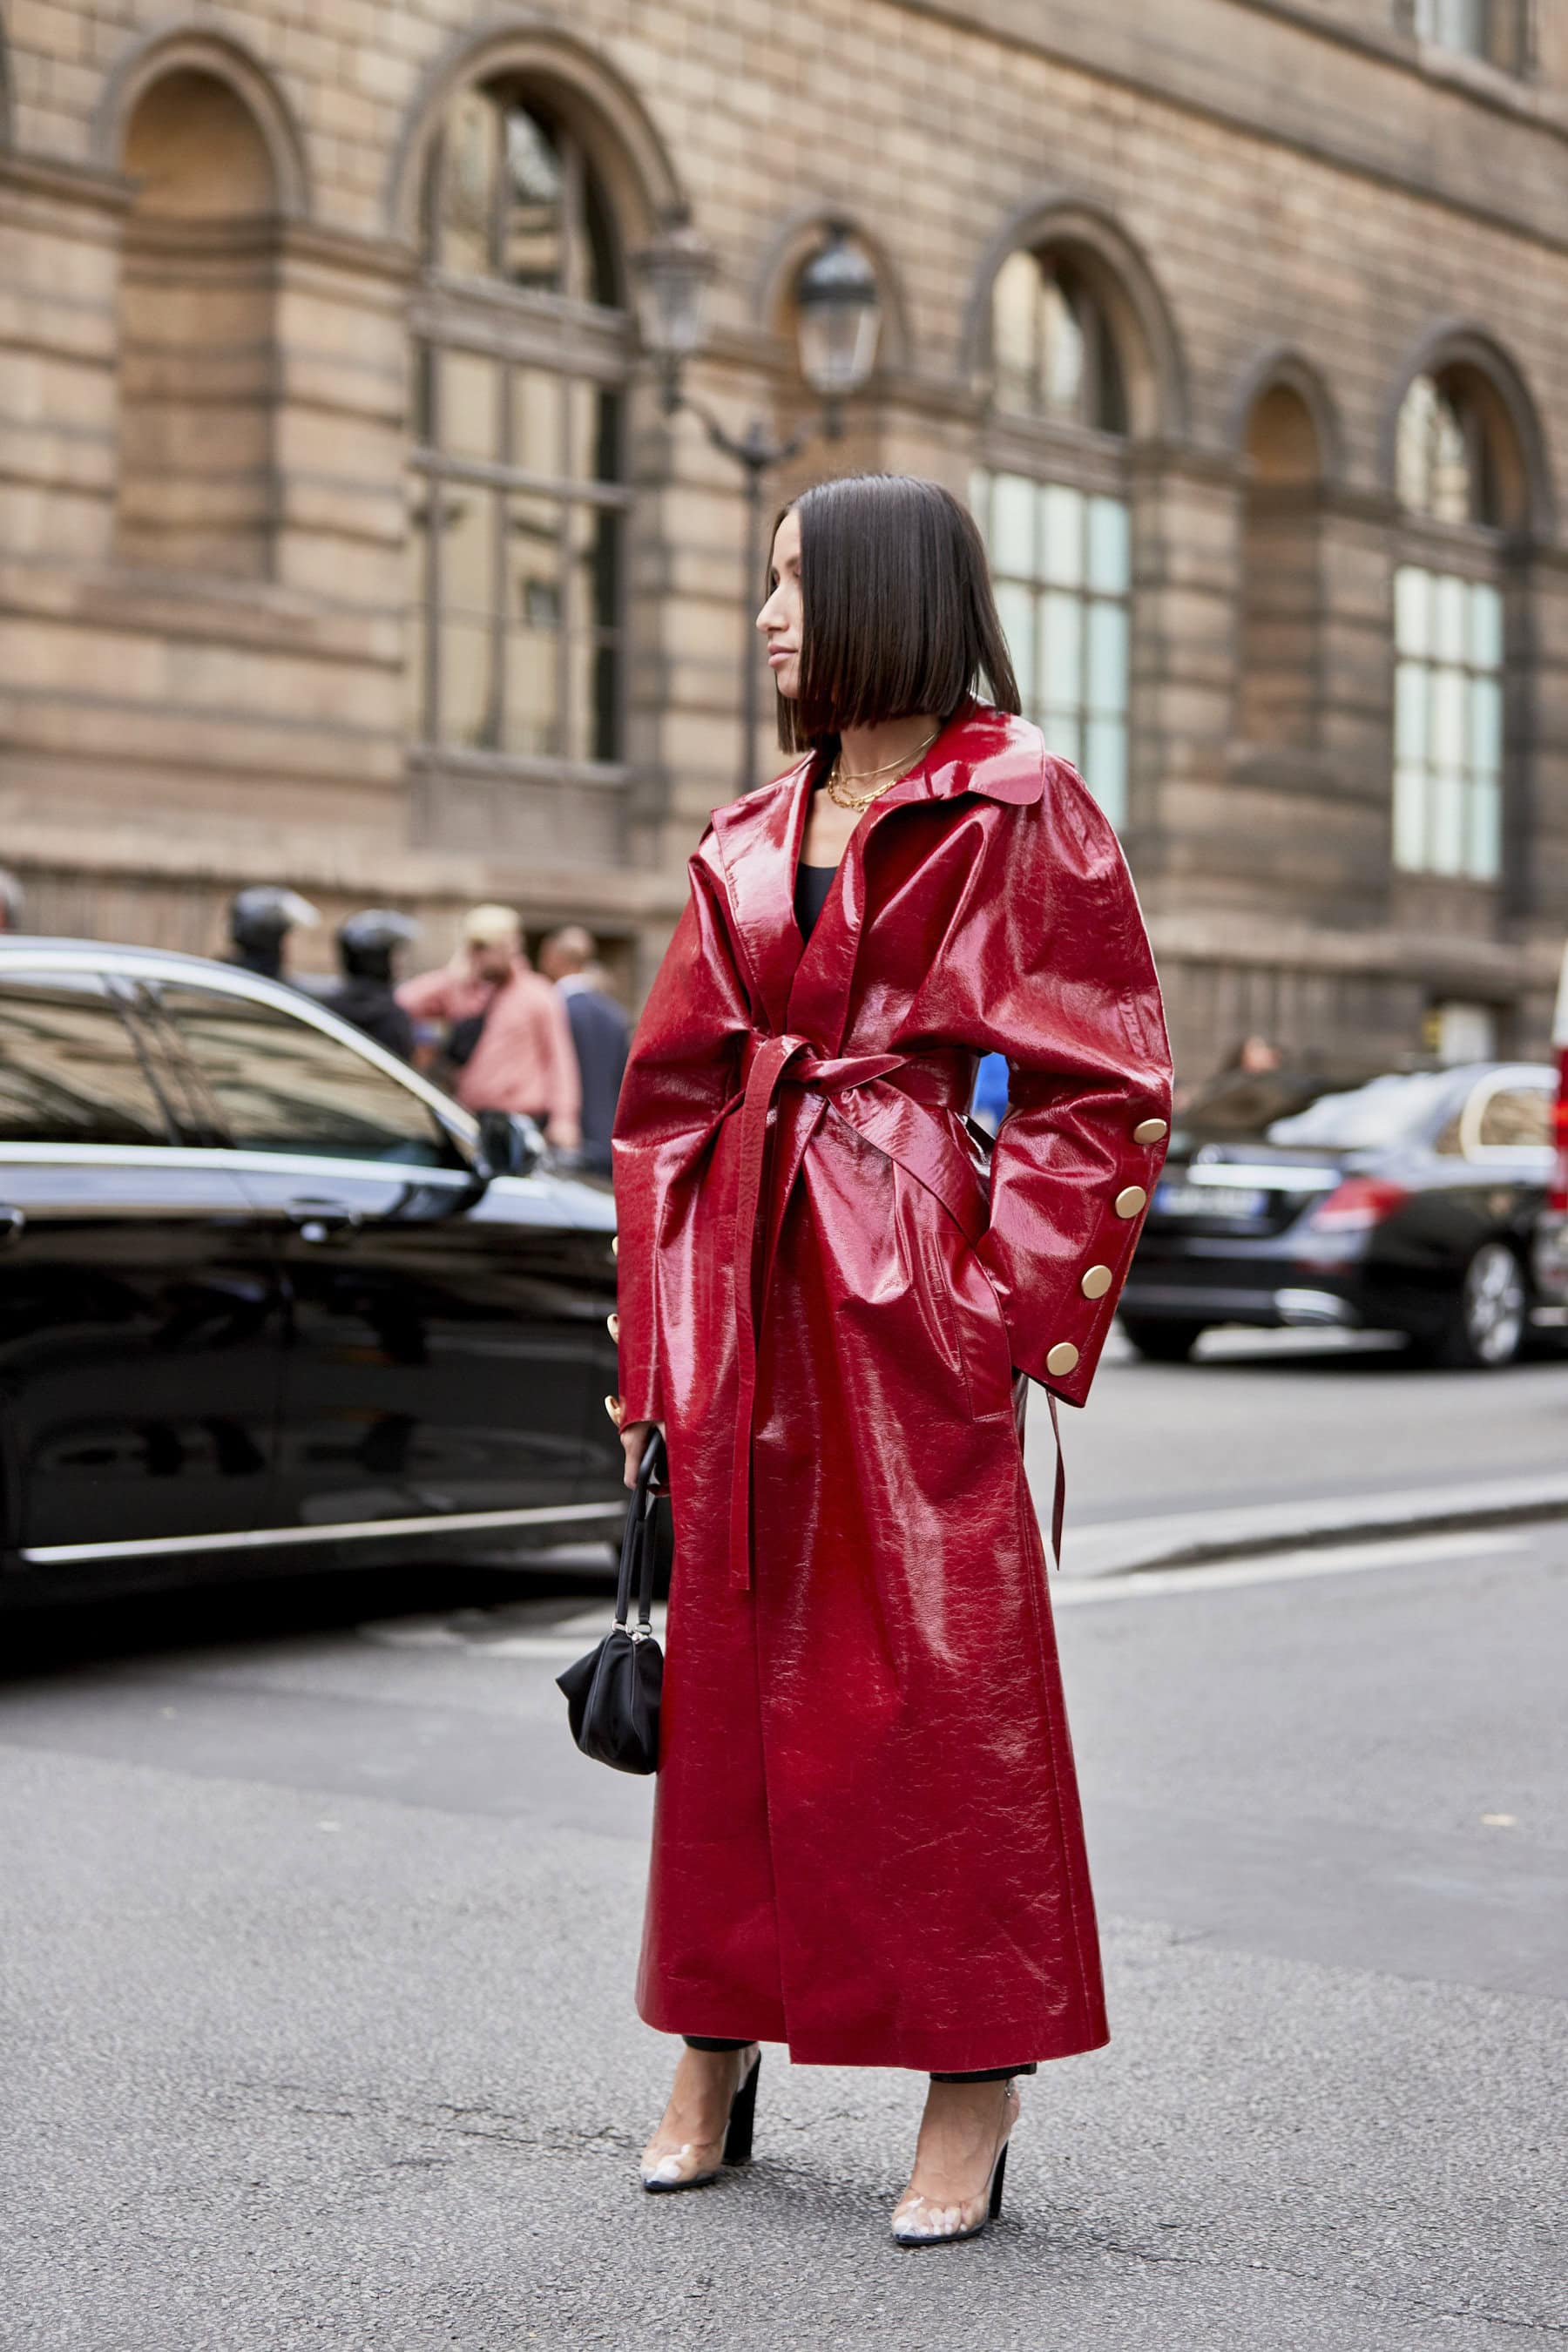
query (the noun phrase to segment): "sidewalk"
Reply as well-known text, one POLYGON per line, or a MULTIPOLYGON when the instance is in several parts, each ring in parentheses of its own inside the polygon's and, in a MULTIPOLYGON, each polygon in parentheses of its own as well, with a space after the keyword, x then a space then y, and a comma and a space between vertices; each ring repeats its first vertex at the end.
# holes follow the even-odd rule
POLYGON ((1100 1521, 1074 1528, 1069 1509, 1060 1572, 1068 1579, 1096 1579, 1161 1567, 1193 1565, 1271 1549, 1301 1548, 1373 1537, 1436 1532, 1568 1517, 1568 1469, 1556 1472, 1441 1486, 1405 1487, 1384 1492, 1292 1497, 1283 1502, 1146 1515, 1120 1521, 1100 1521))

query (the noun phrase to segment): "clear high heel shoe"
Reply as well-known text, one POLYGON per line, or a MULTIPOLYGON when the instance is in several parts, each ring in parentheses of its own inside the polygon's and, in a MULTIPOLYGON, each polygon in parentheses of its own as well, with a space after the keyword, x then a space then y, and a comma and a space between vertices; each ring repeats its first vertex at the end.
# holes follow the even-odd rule
POLYGON ((1008 2143, 1021 2108, 1015 2084, 1009 2081, 1004 2104, 1001 2131, 987 2179, 978 2197, 937 2207, 923 2196, 907 2192, 892 2216, 891 2231, 895 2243, 905 2249, 958 2242, 982 2235, 1002 2211, 1008 2143))
POLYGON ((762 2054, 761 2045, 752 2045, 731 2105, 722 2142, 688 2143, 668 2152, 650 2168, 642 2170, 642 2186, 648 2193, 666 2194, 700 2188, 717 2179, 722 2168, 747 2165, 752 2158, 756 2098, 762 2054))

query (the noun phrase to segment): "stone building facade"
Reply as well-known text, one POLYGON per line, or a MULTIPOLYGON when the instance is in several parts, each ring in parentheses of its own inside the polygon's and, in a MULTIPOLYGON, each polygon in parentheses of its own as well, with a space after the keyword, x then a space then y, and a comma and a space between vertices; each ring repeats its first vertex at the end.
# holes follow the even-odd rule
POLYGON ((740 477, 688 414, 662 416, 633 322, 631 259, 682 205, 719 258, 711 334, 687 383, 732 425, 810 422, 793 340, 793 284, 826 221, 846 221, 877 271, 884 314, 878 368, 835 445, 816 444, 778 483, 860 465, 936 474, 983 511, 1029 704, 1117 817, 1156 939, 1182 1067, 1197 1075, 1248 1029, 1331 1057, 1539 1045, 1568 898, 1568 10, 1548 0, 610 0, 493 11, 459 0, 0 1, 0 856, 28 886, 30 925, 215 949, 226 895, 247 880, 288 880, 333 915, 368 901, 419 910, 437 956, 465 900, 511 898, 536 928, 572 914, 592 923, 635 999, 673 921, 705 812, 735 792, 745 603, 740 477))

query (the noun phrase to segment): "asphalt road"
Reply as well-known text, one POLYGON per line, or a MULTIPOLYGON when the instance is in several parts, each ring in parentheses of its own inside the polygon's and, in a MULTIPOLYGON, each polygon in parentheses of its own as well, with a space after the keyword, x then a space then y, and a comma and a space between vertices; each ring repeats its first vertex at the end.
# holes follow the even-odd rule
MULTIPOLYGON (((1392 1486, 1440 1488, 1536 1470, 1568 1469, 1568 1355, 1555 1340, 1534 1359, 1502 1372, 1457 1373, 1415 1367, 1399 1340, 1373 1335, 1249 1333, 1235 1328, 1205 1335, 1192 1363, 1173 1370, 1144 1363, 1114 1334, 1087 1408, 1060 1414, 1069 1473, 1070 1524, 1086 1525, 1174 1510, 1375 1492, 1392 1486)), ((1048 1492, 1051 1432, 1041 1397, 1032 1393, 1027 1450, 1037 1495, 1048 1492)))
MULTIPOLYGON (((14 1668, 0 1697, 0 1945, 7 2089, 0 2185, 0 2343, 24 2352, 504 2352, 657 2347, 1267 2352, 1500 2347, 1563 2336, 1561 2110, 1568 2017, 1568 1831, 1563 1814, 1568 1523, 1276 1558, 1060 1591, 1060 1628, 1105 1934, 1114 2039, 1108 2051, 1047 2070, 1027 2090, 1004 2226, 968 2248, 902 2256, 884 2238, 921 2094, 906 2077, 764 2064, 756 2166, 700 2196, 647 2200, 635 2186, 635 2155, 659 2106, 669 2052, 630 2012, 648 1792, 576 1757, 552 1681, 585 1599, 338 1582, 225 1607, 161 1602, 8 1642, 14 1668)), ((1090 1413, 1164 1433, 1203 1374, 1113 1367, 1090 1413)), ((1342 1365, 1323 1425, 1371 1459, 1381 1406, 1403 1431, 1412 1391, 1342 1365)), ((1297 1393, 1317 1368, 1237 1392, 1239 1467, 1286 1456, 1297 1393)))

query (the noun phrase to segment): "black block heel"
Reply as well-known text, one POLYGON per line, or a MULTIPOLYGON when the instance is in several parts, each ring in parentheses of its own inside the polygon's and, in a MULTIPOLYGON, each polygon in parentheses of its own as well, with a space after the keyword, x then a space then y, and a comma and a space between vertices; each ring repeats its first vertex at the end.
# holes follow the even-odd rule
POLYGON ((731 2110, 722 2155, 722 2164, 729 2166, 746 2165, 752 2160, 754 2121, 761 2063, 761 2050, 736 2093, 731 2110))
POLYGON ((760 2048, 734 2095, 730 2110, 719 2165, 687 2177, 669 2179, 644 2172, 642 2186, 650 2194, 669 2194, 707 2186, 719 2179, 721 2168, 748 2165, 752 2158, 756 2100, 762 2054, 760 2048))
POLYGON ((1003 2140, 994 2159, 986 2194, 986 2210, 981 2218, 968 2228, 943 2234, 931 2234, 911 2230, 900 2231, 895 2222, 892 2234, 895 2244, 905 2249, 957 2243, 981 2236, 1002 2214, 1009 2139, 1003 2140))

